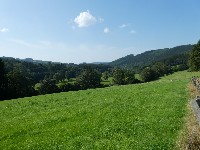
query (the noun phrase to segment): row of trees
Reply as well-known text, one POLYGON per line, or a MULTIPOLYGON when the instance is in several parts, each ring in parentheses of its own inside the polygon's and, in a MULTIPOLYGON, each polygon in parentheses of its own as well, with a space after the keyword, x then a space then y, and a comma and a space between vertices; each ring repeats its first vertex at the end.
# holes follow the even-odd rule
POLYGON ((83 90, 91 88, 100 88, 108 86, 108 85, 101 84, 102 79, 104 80, 108 80, 111 76, 112 78, 112 83, 111 81, 110 85, 121 85, 138 83, 140 81, 135 78, 135 74, 133 71, 125 69, 119 69, 121 68, 114 69, 113 67, 113 70, 109 72, 110 71, 106 71, 103 73, 101 73, 98 71, 89 67, 85 69, 84 69, 79 76, 76 77, 75 81, 71 83, 72 82, 62 81, 58 83, 60 84, 56 84, 56 80, 46 79, 40 82, 40 84, 38 88, 37 89, 40 94, 45 94, 49 93, 62 92, 70 91, 83 90))
POLYGON ((159 49, 155 50, 147 51, 143 53, 136 55, 131 54, 116 60, 110 63, 110 65, 120 67, 125 67, 131 69, 135 68, 134 69, 135 72, 138 73, 143 69, 143 67, 151 65, 152 63, 159 62, 165 60, 165 63, 169 64, 172 66, 174 66, 178 64, 187 64, 188 62, 188 58, 190 50, 193 48, 193 45, 181 45, 183 46, 178 46, 173 48, 169 48, 159 49))
MULTIPOLYGON (((44 76, 44 79, 38 82, 34 81, 34 79, 31 74, 26 71, 22 69, 14 69, 6 74, 4 62, 0 60, 0 99, 2 100, 6 99, 10 99, 41 94, 47 94, 61 92, 73 91, 80 90, 84 90, 90 88, 98 88, 106 86, 101 84, 102 79, 106 80, 110 77, 112 77, 112 84, 118 85, 122 85, 140 83, 141 81, 135 78, 135 72, 132 70, 116 68, 117 69, 109 69, 102 73, 95 69, 90 66, 85 67, 81 70, 77 76, 74 76, 74 72, 69 72, 68 76, 62 76, 58 73, 54 73, 54 75, 48 74, 44 76), (71 77, 75 78, 71 81, 71 77)), ((167 75, 173 72, 172 67, 168 66, 161 62, 157 62, 150 66, 143 69, 140 74, 142 82, 147 82, 157 79, 162 76, 167 75)))
POLYGON ((28 96, 36 95, 36 93, 33 87, 34 83, 33 81, 28 74, 25 73, 27 72, 23 72, 20 70, 14 69, 10 72, 6 73, 5 68, 4 62, 0 59, 0 100, 7 99, 23 97, 28 96))
POLYGON ((35 64, 31 62, 26 62, 20 61, 10 58, 7 59, 3 58, 3 62, 0 58, 0 100, 10 99, 23 97, 36 95, 40 94, 44 94, 67 91, 85 89, 90 88, 101 87, 100 83, 101 77, 102 72, 109 71, 111 67, 106 65, 81 64, 79 65, 71 64, 73 65, 63 64, 48 63, 40 64, 35 64), (75 78, 75 83, 70 83, 71 78, 75 78))
POLYGON ((192 49, 189 54, 189 56, 187 53, 178 55, 170 58, 170 59, 163 60, 159 62, 154 63, 148 67, 144 68, 141 72, 140 75, 143 82, 147 82, 158 79, 160 77, 170 74, 174 72, 180 71, 188 69, 191 71, 200 71, 200 41, 198 41, 198 43, 194 45, 192 49))
POLYGON ((118 69, 120 68, 115 69, 108 66, 82 65, 78 67, 76 66, 69 66, 64 69, 59 65, 51 64, 36 64, 38 68, 33 64, 25 62, 18 62, 12 60, 10 61, 2 61, 0 58, 0 100, 10 99, 23 97, 36 95, 41 94, 47 94, 61 92, 73 91, 80 90, 84 90, 90 88, 96 88, 105 87, 106 85, 101 84, 102 79, 107 81, 110 76, 113 80, 112 84, 121 85, 137 83, 139 81, 135 79, 135 74, 133 71, 125 69, 118 69))
POLYGON ((147 82, 155 80, 159 78, 160 77, 171 74, 173 71, 171 67, 172 66, 167 66, 166 64, 161 62, 158 62, 156 63, 151 66, 145 68, 141 71, 140 75, 143 82, 147 82))
MULTIPOLYGON (((21 97, 60 92, 80 90, 91 88, 104 87, 101 83, 102 79, 106 80, 110 77, 112 77, 112 83, 116 85, 120 85, 131 84, 142 82, 147 82, 158 79, 160 77, 170 74, 174 72, 183 70, 188 69, 188 64, 187 66, 186 60, 188 60, 188 54, 181 54, 169 59, 164 60, 157 62, 155 62, 148 66, 141 69, 140 73, 141 81, 135 78, 135 72, 132 70, 116 68, 113 68, 107 65, 91 65, 86 64, 76 65, 72 64, 38 63, 38 64, 27 62, 20 61, 13 59, 3 59, 3 62, 0 58, 0 100, 17 98, 21 97)), ((200 40, 193 48, 190 54, 189 61, 189 66, 191 71, 200 71, 200 40)))
POLYGON ((193 71, 200 71, 200 41, 197 41, 199 42, 195 45, 194 46, 192 50, 190 55, 189 62, 190 70, 193 71))

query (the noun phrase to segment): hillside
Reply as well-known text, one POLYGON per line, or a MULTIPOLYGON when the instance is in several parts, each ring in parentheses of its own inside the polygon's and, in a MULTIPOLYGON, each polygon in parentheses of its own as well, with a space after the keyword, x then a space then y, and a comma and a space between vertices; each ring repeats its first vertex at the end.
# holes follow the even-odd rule
MULTIPOLYGON (((183 46, 179 46, 172 48, 168 48, 155 50, 147 51, 143 53, 139 54, 135 56, 132 54, 121 58, 114 61, 110 63, 111 66, 120 67, 124 67, 131 68, 138 67, 147 66, 154 62, 155 62, 172 58, 178 56, 182 54, 188 54, 188 52, 192 49, 193 45, 181 45, 183 46)), ((182 57, 181 55, 180 57, 182 57)))
POLYGON ((0 102, 0 145, 1 149, 70 149, 173 149, 175 145, 180 132, 183 126, 183 119, 186 113, 187 93, 185 90, 187 84, 192 76, 199 74, 197 73, 179 72, 161 79, 157 81, 144 84, 121 86, 114 86, 109 88, 99 89, 94 89, 82 91, 45 95, 0 102))

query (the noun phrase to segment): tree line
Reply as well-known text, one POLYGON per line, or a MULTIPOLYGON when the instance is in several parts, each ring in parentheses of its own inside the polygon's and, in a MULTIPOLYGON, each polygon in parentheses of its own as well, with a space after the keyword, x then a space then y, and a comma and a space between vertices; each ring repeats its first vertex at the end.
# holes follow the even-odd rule
POLYGON ((141 82, 135 78, 135 72, 131 70, 118 68, 114 68, 110 66, 106 65, 82 64, 78 65, 66 64, 44 63, 45 64, 20 61, 12 58, 7 59, 3 58, 5 59, 0 59, 0 100, 5 100, 38 95, 44 94, 48 94, 62 92, 72 91, 83 90, 91 88, 102 88, 108 86, 115 85, 119 85, 132 84, 141 82), (110 77, 112 80, 108 85, 102 84, 102 80, 107 81, 110 77))
POLYGON ((152 81, 157 79, 160 77, 171 74, 174 72, 189 69, 192 71, 200 71, 200 41, 191 49, 190 55, 186 54, 180 54, 169 58, 154 62, 147 66, 144 66, 139 69, 134 69, 118 68, 103 64, 98 65, 92 64, 82 64, 78 65, 74 64, 50 63, 37 63, 21 61, 11 58, 4 58, 0 59, 0 100, 12 99, 17 98, 32 96, 42 94, 47 94, 61 92, 73 91, 80 90, 84 90, 90 88, 100 88, 108 86, 108 85, 102 84, 102 80, 107 80, 112 79, 112 81, 109 85, 120 85, 133 84, 152 81), (140 75, 140 80, 135 77, 136 73, 140 75))
POLYGON ((174 58, 182 58, 178 56, 184 56, 184 60, 183 58, 182 61, 183 63, 187 63, 190 50, 192 49, 194 45, 180 45, 182 46, 177 46, 172 48, 168 48, 153 50, 147 51, 143 53, 136 55, 131 54, 124 57, 118 59, 108 64, 112 65, 110 66, 125 67, 131 69, 133 69, 139 73, 143 67, 148 66, 155 62, 159 62, 164 60, 168 60, 171 61, 171 60, 176 63, 175 61, 179 62, 180 60, 174 58))
POLYGON ((150 66, 143 68, 140 74, 143 81, 146 82, 147 82, 158 79, 160 77, 165 76, 163 75, 168 75, 175 72, 180 71, 186 70, 191 71, 200 71, 200 41, 198 41, 198 43, 192 46, 191 50, 187 53, 180 54, 169 58, 170 59, 166 59, 156 62, 152 63, 150 66))
POLYGON ((102 73, 106 71, 110 71, 112 67, 105 65, 82 64, 78 65, 74 64, 50 63, 38 63, 28 62, 17 60, 13 58, 1 58, 0 61, 0 100, 11 99, 17 98, 37 95, 42 94, 47 94, 67 91, 84 89, 96 87, 101 87, 101 85, 94 82, 96 80, 100 80, 96 77, 100 78, 102 73), (89 83, 84 82, 81 80, 87 80, 85 77, 92 79, 89 83), (75 82, 69 82, 73 79, 75 79, 75 82))

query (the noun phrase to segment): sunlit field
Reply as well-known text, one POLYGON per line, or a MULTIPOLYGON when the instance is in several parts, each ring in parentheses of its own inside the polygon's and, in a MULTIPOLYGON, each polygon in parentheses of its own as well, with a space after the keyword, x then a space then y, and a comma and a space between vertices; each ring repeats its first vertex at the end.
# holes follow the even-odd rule
POLYGON ((184 122, 183 119, 186 113, 186 105, 188 98, 187 85, 194 73, 184 72, 179 72, 150 83, 121 86, 115 86, 106 88, 64 93, 45 95, 6 101, 0 101, 0 149, 75 149, 139 149, 173 149, 184 122))

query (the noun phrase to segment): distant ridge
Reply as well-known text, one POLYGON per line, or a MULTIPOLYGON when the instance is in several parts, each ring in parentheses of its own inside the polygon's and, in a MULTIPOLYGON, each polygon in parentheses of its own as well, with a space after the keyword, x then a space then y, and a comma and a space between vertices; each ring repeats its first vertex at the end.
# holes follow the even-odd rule
MULTIPOLYGON (((0 59, 6 60, 4 59, 9 60, 15 60, 27 62, 32 63, 38 63, 45 64, 49 63, 58 64, 69 64, 67 63, 56 62, 50 61, 36 60, 35 60, 31 58, 25 58, 23 59, 11 57, 7 57, 3 56, 4 57, 0 57, 0 59)), ((73 63, 68 63, 71 64, 75 64, 73 63)))
MULTIPOLYGON (((118 59, 111 62, 101 62, 83 63, 79 63, 81 64, 85 64, 104 65, 109 65, 114 67, 131 68, 135 68, 139 67, 140 68, 144 66, 147 66, 155 62, 169 59, 175 57, 182 57, 182 54, 186 54, 186 56, 193 47, 193 45, 189 44, 190 45, 185 45, 177 46, 172 48, 168 48, 153 50, 147 51, 143 53, 139 54, 135 56, 132 54, 126 56, 118 59)), ((34 63, 40 63, 44 64, 48 63, 61 64, 76 65, 73 63, 65 63, 48 61, 38 60, 34 60, 31 58, 20 59, 18 58, 8 57, 2 56, 4 57, 0 57, 0 59, 13 59, 21 61, 29 62, 34 63)))
POLYGON ((185 45, 177 46, 172 48, 168 48, 153 50, 147 51, 143 53, 139 54, 135 56, 132 54, 126 56, 118 59, 108 64, 115 67, 132 68, 140 66, 147 66, 155 62, 172 58, 182 54, 188 54, 189 52, 193 47, 193 45, 189 44, 190 45, 185 45))
POLYGON ((101 64, 109 64, 109 62, 93 62, 90 64, 98 64, 96 65, 101 64))

